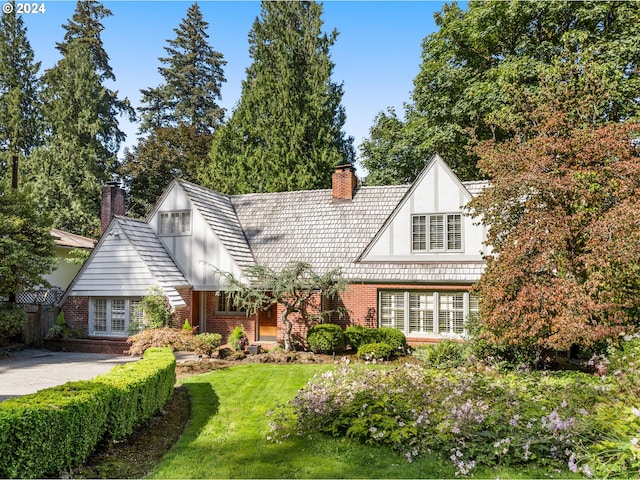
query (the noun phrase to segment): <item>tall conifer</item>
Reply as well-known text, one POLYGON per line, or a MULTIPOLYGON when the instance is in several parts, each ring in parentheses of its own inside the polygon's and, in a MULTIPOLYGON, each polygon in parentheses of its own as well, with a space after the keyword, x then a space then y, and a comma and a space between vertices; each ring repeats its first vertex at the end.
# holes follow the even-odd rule
POLYGON ((255 21, 249 34, 250 54, 253 61, 243 82, 241 98, 228 123, 216 133, 210 154, 211 163, 202 171, 199 179, 202 183, 224 193, 236 193, 281 191, 322 188, 327 187, 336 164, 354 161, 353 138, 347 138, 342 130, 346 116, 341 101, 343 92, 342 85, 334 83, 331 78, 334 66, 328 50, 336 42, 337 30, 327 34, 322 32, 322 6, 314 2, 293 1, 281 2, 262 2, 261 16, 255 21))
POLYGON ((127 100, 118 100, 117 93, 103 86, 105 80, 114 78, 100 37, 103 27, 100 21, 112 13, 97 2, 79 1, 74 16, 68 24, 63 26, 66 31, 65 41, 57 45, 63 56, 54 67, 46 71, 43 78, 43 114, 47 131, 45 145, 34 152, 26 163, 25 179, 35 184, 41 206, 50 212, 54 227, 89 236, 98 234, 100 190, 104 182, 111 180, 116 166, 116 156, 125 135, 119 128, 117 117, 122 114, 134 115, 127 100))
POLYGON ((15 8, 10 12, 4 12, 0 20, 0 182, 10 174, 12 158, 20 158, 29 154, 41 141, 41 121, 37 96, 38 75, 40 63, 34 61, 34 53, 28 40, 23 20, 15 12, 15 8))
POLYGON ((174 176, 192 180, 194 173, 207 156, 213 134, 223 120, 225 110, 217 104, 221 97, 221 84, 225 82, 223 67, 226 63, 222 54, 214 50, 208 42, 208 22, 204 21, 199 5, 195 3, 187 10, 187 15, 175 30, 176 36, 165 48, 167 56, 159 59, 163 66, 158 69, 165 82, 157 87, 142 90, 142 106, 139 110, 142 116, 141 132, 144 136, 140 138, 136 147, 126 153, 124 162, 119 171, 130 188, 132 212, 143 216, 174 176))

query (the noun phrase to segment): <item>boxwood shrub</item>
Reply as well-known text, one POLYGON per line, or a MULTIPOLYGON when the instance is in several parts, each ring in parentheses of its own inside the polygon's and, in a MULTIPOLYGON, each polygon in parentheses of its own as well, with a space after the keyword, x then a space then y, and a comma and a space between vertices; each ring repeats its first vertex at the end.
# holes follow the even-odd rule
POLYGON ((175 357, 170 349, 148 349, 141 361, 116 367, 109 373, 88 381, 70 382, 64 385, 43 390, 36 393, 6 400, 0 403, 0 478, 31 478, 58 475, 85 460, 94 450, 97 444, 104 439, 122 439, 163 407, 172 393, 175 382, 175 357))
POLYGON ((309 328, 307 334, 307 340, 310 350, 315 353, 334 353, 344 348, 344 344, 345 342, 343 330, 339 325, 333 324, 319 324, 309 328))
POLYGON ((373 343, 361 345, 358 349, 357 356, 362 359, 368 361, 377 360, 387 360, 392 357, 394 353, 394 349, 389 345, 385 343, 373 343))
POLYGON ((393 355, 405 355, 408 349, 404 333, 396 329, 387 327, 373 328, 369 328, 357 325, 348 327, 345 332, 345 336, 349 344, 353 349, 358 350, 361 345, 376 343, 384 343, 390 346, 393 351, 393 355))

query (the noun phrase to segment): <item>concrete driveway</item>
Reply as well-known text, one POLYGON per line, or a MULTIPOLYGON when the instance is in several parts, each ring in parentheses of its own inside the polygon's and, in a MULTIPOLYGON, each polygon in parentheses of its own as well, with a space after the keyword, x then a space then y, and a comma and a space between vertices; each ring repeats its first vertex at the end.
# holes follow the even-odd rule
POLYGON ((9 358, 0 358, 0 401, 10 397, 23 395, 71 381, 90 379, 111 370, 114 366, 133 361, 139 361, 141 357, 107 354, 60 352, 36 349, 27 349, 13 352, 9 358))

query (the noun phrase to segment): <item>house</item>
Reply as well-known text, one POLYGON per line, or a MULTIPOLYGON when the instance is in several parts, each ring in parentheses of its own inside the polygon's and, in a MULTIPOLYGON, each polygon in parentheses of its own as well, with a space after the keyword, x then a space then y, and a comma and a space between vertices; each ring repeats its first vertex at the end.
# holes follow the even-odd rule
POLYGON ((243 326, 251 342, 278 339, 280 306, 251 317, 232 306, 223 278, 215 272, 229 272, 239 278, 247 266, 262 265, 277 270, 294 261, 308 262, 320 273, 338 267, 350 284, 338 301, 349 313, 336 323, 391 327, 402 330, 410 342, 431 342, 465 335, 465 322, 478 308, 478 301, 468 290, 481 275, 487 250, 485 228, 464 214, 463 206, 482 189, 486 182, 461 182, 439 155, 434 155, 412 185, 359 187, 352 165, 338 166, 332 177, 332 189, 228 196, 182 180, 173 180, 144 221, 116 215, 106 227, 103 236, 62 298, 66 321, 82 329, 87 337, 112 338, 127 336, 128 324, 135 319, 138 303, 152 285, 160 286, 175 311, 176 325, 187 319, 202 332, 216 332, 225 336, 237 325, 243 326))
POLYGON ((82 236, 56 229, 51 229, 50 234, 54 241, 54 253, 57 260, 57 265, 53 271, 42 277, 53 287, 65 291, 81 268, 81 263, 76 262, 73 252, 79 250, 90 251, 94 248, 96 241, 87 237, 82 236))

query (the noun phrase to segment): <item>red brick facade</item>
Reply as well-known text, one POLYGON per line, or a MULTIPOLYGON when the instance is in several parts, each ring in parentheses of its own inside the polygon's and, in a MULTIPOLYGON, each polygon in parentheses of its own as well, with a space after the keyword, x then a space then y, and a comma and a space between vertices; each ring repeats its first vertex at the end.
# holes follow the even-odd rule
MULTIPOLYGON (((380 290, 403 290, 466 291, 470 287, 461 285, 421 285, 399 284, 351 284, 339 298, 331 301, 325 300, 323 311, 341 309, 347 313, 341 318, 335 313, 330 321, 345 328, 351 325, 361 325, 374 328, 378 326, 378 294, 380 290)), ((236 326, 242 326, 250 342, 260 341, 256 315, 248 317, 243 313, 217 312, 218 297, 215 292, 194 292, 189 288, 177 289, 187 305, 176 309, 172 322, 173 326, 179 328, 187 318, 192 325, 198 325, 199 321, 194 315, 200 315, 193 308, 193 298, 204 295, 204 325, 199 325, 199 332, 221 333, 223 343, 236 326)), ((63 307, 67 323, 74 327, 81 328, 85 337, 88 335, 89 297, 68 297, 63 307)), ((308 327, 314 322, 300 320, 294 316, 293 338, 299 343, 304 344, 308 327)), ((277 340, 282 342, 284 327, 281 318, 284 307, 277 305, 271 315, 277 315, 277 340)), ((410 343, 434 342, 438 339, 408 338, 410 343)))

